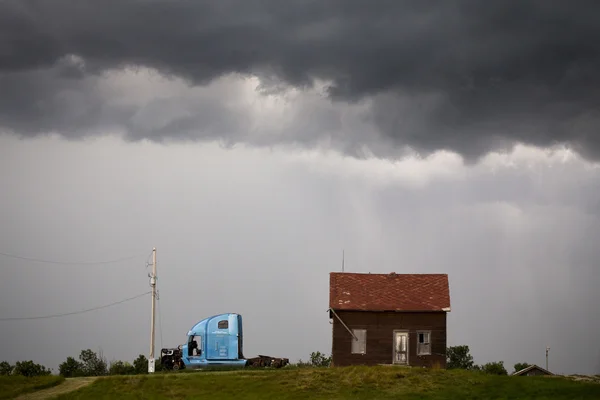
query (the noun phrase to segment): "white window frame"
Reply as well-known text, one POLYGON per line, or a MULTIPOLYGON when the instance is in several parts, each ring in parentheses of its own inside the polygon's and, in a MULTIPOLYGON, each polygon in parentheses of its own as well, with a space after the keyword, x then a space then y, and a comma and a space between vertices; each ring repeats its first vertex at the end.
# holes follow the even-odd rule
POLYGON ((417 331, 417 355, 421 356, 424 355, 431 355, 432 353, 431 335, 431 331, 423 330, 419 330, 421 331, 417 331), (424 342, 420 342, 421 335, 425 336, 424 337, 424 342))
POLYGON ((351 339, 352 343, 351 344, 351 354, 366 354, 367 334, 367 329, 352 329, 352 333, 357 339, 353 337, 351 339))

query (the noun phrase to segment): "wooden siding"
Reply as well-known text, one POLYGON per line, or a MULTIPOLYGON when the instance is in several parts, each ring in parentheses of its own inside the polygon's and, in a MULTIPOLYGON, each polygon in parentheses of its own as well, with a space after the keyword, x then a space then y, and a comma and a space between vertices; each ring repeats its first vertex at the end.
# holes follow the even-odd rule
POLYGON ((529 371, 528 371, 523 375, 527 376, 533 376, 548 375, 547 373, 538 369, 533 369, 529 371))
POLYGON ((352 354, 351 349, 352 336, 333 314, 332 341, 332 366, 363 365, 392 364, 394 352, 394 330, 405 330, 409 332, 409 346, 408 365, 413 366, 421 366, 430 367, 437 364, 442 368, 446 368, 446 312, 373 312, 351 311, 336 311, 336 313, 350 329, 367 329, 366 354, 352 354), (417 355, 417 334, 419 330, 431 331, 431 355, 417 355))

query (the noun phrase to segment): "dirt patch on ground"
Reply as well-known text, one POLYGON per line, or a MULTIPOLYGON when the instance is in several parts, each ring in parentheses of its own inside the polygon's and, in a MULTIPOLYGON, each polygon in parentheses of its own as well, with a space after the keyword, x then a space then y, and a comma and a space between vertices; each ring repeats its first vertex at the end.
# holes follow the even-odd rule
POLYGON ((568 375, 567 378, 577 381, 600 383, 600 375, 596 375, 592 376, 593 375, 568 375))
POLYGON ((77 390, 90 384, 95 381, 99 377, 84 377, 82 378, 68 378, 61 384, 54 387, 30 393, 25 394, 17 398, 16 400, 44 400, 51 399, 57 396, 77 390))

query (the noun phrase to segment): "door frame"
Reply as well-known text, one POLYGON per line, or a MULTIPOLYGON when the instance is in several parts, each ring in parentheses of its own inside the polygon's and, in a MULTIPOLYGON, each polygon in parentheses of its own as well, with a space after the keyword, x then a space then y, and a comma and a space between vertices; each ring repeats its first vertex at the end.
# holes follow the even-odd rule
POLYGON ((206 348, 205 353, 206 351, 206 359, 212 361, 227 360, 231 359, 229 353, 230 335, 225 332, 210 332, 208 335, 206 348), (222 349, 224 349, 226 354, 225 356, 220 355, 222 349))
POLYGON ((407 329, 395 329, 394 331, 393 329, 392 346, 392 364, 395 365, 404 365, 409 366, 410 342, 410 331, 407 329), (395 343, 396 339, 396 335, 397 333, 401 333, 406 334, 407 347, 406 356, 406 363, 402 363, 396 362, 396 356, 395 358, 396 350, 395 343))

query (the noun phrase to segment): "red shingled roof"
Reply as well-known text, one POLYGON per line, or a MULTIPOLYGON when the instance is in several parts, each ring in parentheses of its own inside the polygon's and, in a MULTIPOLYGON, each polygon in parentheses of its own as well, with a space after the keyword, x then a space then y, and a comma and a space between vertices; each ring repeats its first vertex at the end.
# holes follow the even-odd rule
POLYGON ((342 273, 335 272, 330 274, 330 298, 329 307, 338 310, 387 311, 449 311, 450 305, 448 274, 394 274, 342 273))

